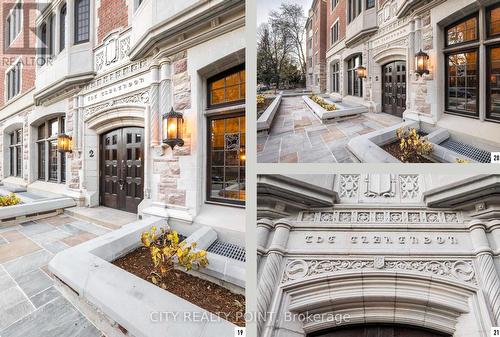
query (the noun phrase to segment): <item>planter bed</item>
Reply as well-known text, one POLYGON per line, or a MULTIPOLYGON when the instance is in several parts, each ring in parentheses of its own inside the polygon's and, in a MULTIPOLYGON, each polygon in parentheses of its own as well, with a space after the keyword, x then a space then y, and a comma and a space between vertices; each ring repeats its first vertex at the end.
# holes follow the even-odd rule
MULTIPOLYGON (((230 322, 240 326, 244 326, 245 299, 244 296, 232 293, 227 289, 211 282, 186 273, 180 270, 172 270, 164 276, 166 286, 166 290, 216 315, 220 315, 230 322)), ((148 247, 140 247, 132 252, 114 261, 113 264, 151 283, 149 276, 154 269, 148 247)))
MULTIPOLYGON (((269 103, 258 117, 257 124, 257 132, 266 132, 270 129, 281 102, 282 98, 282 91, 276 97, 272 98, 269 103)), ((265 105, 267 104, 269 99, 267 97, 265 105)))
MULTIPOLYGON (((400 147, 400 143, 401 142, 397 141, 381 146, 381 148, 393 156, 398 159, 401 157, 402 153, 400 147)), ((436 161, 433 161, 423 156, 417 155, 417 156, 408 160, 408 163, 433 163, 436 161)))
MULTIPOLYGON (((345 103, 332 102, 336 105, 337 110, 328 111, 315 102, 307 96, 302 96, 303 100, 316 115, 324 122, 328 122, 328 120, 334 120, 340 118, 350 117, 365 113, 369 111, 365 106, 359 105, 352 105, 345 103)), ((331 104, 332 101, 323 98, 327 103, 331 104)))
MULTIPOLYGON (((154 226, 159 228, 165 225, 167 219, 152 216, 128 224, 114 231, 58 253, 49 263, 49 269, 54 275, 58 289, 76 306, 108 337, 149 337, 154 336, 163 337, 180 336, 217 337, 233 335, 236 325, 169 291, 162 289, 112 263, 142 246, 140 239, 142 233, 154 226), (185 318, 185 314, 190 314, 189 318, 185 318), (206 316, 209 319, 199 319, 206 316)), ((227 262, 227 258, 221 257, 208 253, 209 266, 198 271, 228 282, 232 281, 244 285, 244 277, 245 265, 239 261, 227 262)), ((202 227, 194 231, 179 230, 190 235, 185 242, 197 241, 199 249, 205 249, 217 239, 217 235, 210 227, 202 227)), ((173 225, 171 229, 180 230, 173 225)), ((191 224, 185 228, 194 228, 191 224)))

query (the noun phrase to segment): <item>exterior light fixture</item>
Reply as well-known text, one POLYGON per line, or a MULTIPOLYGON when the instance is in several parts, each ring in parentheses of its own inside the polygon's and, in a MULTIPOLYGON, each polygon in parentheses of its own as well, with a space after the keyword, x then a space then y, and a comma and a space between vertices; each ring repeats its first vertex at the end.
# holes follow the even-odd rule
POLYGON ((365 67, 361 66, 360 66, 356 68, 356 74, 358 78, 362 78, 363 79, 367 77, 367 69, 365 67))
POLYGON ((69 136, 63 133, 57 136, 57 150, 63 153, 69 152, 70 154, 72 151, 72 137, 69 136))
POLYGON ((429 74, 429 55, 421 50, 415 55, 416 73, 421 76, 424 74, 429 74))
POLYGON ((183 123, 184 121, 182 113, 174 111, 173 107, 170 112, 164 114, 162 118, 162 133, 163 142, 172 148, 172 151, 176 145, 181 147, 184 145, 183 134, 183 123))

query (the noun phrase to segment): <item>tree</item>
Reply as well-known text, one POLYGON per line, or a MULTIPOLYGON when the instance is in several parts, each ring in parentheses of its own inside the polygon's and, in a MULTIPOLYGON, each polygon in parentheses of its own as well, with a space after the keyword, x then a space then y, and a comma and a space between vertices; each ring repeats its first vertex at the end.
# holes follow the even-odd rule
POLYGON ((306 18, 303 12, 303 7, 297 4, 284 3, 280 6, 279 11, 272 11, 270 15, 270 22, 274 25, 279 27, 287 36, 287 38, 293 46, 291 52, 299 65, 302 74, 302 78, 305 79, 306 73, 306 57, 304 49, 305 28, 306 18))
POLYGON ((258 80, 268 84, 275 83, 278 89, 282 81, 283 68, 287 63, 291 52, 294 47, 289 34, 285 28, 281 25, 276 24, 271 21, 268 23, 264 24, 263 23, 259 29, 258 38, 258 80))

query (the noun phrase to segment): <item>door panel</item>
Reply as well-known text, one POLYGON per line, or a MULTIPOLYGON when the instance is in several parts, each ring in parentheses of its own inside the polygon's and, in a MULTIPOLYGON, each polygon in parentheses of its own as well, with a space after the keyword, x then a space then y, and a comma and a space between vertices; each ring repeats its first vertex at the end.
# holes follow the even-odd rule
POLYGON ((332 331, 316 333, 307 336, 309 337, 450 337, 447 335, 438 333, 414 327, 387 325, 365 325, 361 326, 353 326, 336 329, 332 331))
POLYGON ((144 188, 143 183, 143 137, 144 137, 142 128, 131 127, 114 130, 101 136, 100 193, 101 205, 135 213, 139 204, 143 198, 143 192, 144 188))
POLYGON ((403 61, 394 61, 384 66, 382 70, 383 74, 382 92, 383 104, 383 112, 401 117, 406 108, 406 63, 403 61))

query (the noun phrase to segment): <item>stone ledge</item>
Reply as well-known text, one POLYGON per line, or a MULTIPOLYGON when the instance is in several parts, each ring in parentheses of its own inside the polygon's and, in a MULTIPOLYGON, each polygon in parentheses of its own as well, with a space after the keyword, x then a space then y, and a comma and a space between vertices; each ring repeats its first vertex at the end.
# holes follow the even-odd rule
POLYGON ((49 262, 49 270, 60 280, 62 285, 71 289, 77 294, 77 300, 72 301, 79 306, 92 306, 96 312, 107 319, 95 319, 94 324, 103 331, 117 331, 114 327, 117 323, 126 330, 128 334, 137 337, 162 336, 221 336, 232 335, 235 325, 223 319, 212 321, 183 321, 182 317, 184 313, 195 313, 200 316, 205 315, 212 317, 209 312, 132 274, 115 266, 109 262, 136 248, 139 244, 139 238, 141 233, 152 226, 159 226, 165 223, 165 219, 154 217, 131 223, 119 229, 59 253, 49 262), (155 312, 177 312, 182 319, 159 322, 153 322, 150 315, 155 312))
POLYGON ((320 105, 313 101, 307 96, 302 96, 303 100, 309 107, 322 121, 330 119, 353 116, 368 112, 368 109, 364 106, 353 106, 340 103, 334 103, 338 109, 332 111, 328 111, 320 106, 320 105))
POLYGON ((60 197, 47 200, 47 199, 35 202, 27 203, 4 207, 0 207, 0 220, 5 219, 15 218, 22 217, 27 217, 31 215, 37 215, 41 213, 49 212, 59 210, 66 208, 75 206, 76 205, 75 201, 71 198, 67 197, 60 197))
POLYGON ((262 115, 258 118, 257 123, 257 130, 258 132, 263 131, 267 131, 269 130, 271 126, 277 111, 280 105, 283 96, 283 92, 280 92, 274 99, 273 101, 267 108, 262 115))

